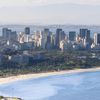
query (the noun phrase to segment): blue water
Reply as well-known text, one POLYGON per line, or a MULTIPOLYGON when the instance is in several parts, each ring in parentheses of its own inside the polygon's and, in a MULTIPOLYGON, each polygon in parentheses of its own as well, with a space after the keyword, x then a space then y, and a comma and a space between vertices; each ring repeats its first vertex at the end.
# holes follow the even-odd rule
POLYGON ((0 85, 0 95, 9 96, 21 97, 24 100, 100 100, 100 73, 99 71, 97 72, 87 72, 83 73, 69 74, 59 75, 46 77, 42 78, 32 79, 20 81, 15 82, 7 84, 0 85))

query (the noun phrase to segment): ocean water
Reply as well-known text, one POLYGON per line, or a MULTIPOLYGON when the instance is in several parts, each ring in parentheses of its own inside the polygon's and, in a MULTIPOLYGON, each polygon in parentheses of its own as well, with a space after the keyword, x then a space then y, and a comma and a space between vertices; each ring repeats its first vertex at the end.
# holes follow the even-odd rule
POLYGON ((12 82, 14 83, 4 84, 0 85, 0 95, 7 96, 19 97, 23 99, 24 100, 100 100, 100 73, 99 71, 97 72, 88 72, 72 74, 57 75, 51 76, 40 78, 35 79, 31 79, 20 81, 12 82))

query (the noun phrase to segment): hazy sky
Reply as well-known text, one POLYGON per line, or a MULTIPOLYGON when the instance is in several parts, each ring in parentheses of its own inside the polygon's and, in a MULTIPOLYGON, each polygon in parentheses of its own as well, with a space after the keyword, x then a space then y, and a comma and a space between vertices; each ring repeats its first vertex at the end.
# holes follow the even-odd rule
POLYGON ((3 24, 99 24, 100 26, 100 0, 0 0, 0 23, 3 24))

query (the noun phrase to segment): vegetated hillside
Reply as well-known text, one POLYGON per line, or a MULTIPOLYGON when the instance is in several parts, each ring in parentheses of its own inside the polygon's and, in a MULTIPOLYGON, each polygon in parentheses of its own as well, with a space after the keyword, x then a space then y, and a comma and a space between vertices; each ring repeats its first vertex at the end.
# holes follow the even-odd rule
POLYGON ((29 60, 28 64, 25 64, 21 63, 21 64, 11 61, 7 60, 3 63, 0 66, 0 75, 1 77, 5 77, 14 75, 30 73, 36 73, 52 71, 56 71, 65 70, 81 68, 89 68, 96 67, 100 66, 100 51, 67 51, 63 52, 59 51, 40 51, 42 52, 38 54, 43 56, 39 57, 41 58, 37 58, 36 55, 34 59, 34 54, 37 55, 39 55, 37 54, 39 53, 34 51, 33 56, 33 58, 29 59, 29 60))

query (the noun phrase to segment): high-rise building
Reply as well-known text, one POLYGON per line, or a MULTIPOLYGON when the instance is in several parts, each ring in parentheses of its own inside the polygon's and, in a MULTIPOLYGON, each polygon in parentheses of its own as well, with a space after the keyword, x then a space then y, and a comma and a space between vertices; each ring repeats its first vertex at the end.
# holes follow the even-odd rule
POLYGON ((56 32, 56 36, 55 43, 56 47, 59 47, 60 42, 59 38, 62 31, 62 29, 57 29, 56 32))
POLYGON ((94 33, 94 41, 95 45, 99 45, 98 44, 100 45, 100 33, 94 33))
POLYGON ((23 38, 25 38, 25 34, 21 32, 18 34, 18 39, 19 43, 24 43, 25 39, 23 38))
POLYGON ((45 49, 47 44, 47 40, 49 43, 50 38, 49 40, 50 36, 50 32, 49 29, 44 29, 44 30, 40 32, 40 39, 39 39, 41 43, 40 43, 42 48, 45 49))
POLYGON ((25 29, 25 34, 29 35, 30 33, 30 29, 31 28, 27 27, 25 29))
POLYGON ((3 28, 2 31, 2 35, 4 39, 9 39, 11 32, 11 30, 7 28, 3 28))
POLYGON ((80 29, 80 36, 81 38, 85 38, 87 31, 87 29, 80 29))
POLYGON ((90 30, 86 29, 80 29, 80 37, 83 38, 90 38, 90 30))
POLYGON ((56 31, 56 35, 55 39, 56 37, 55 41, 55 45, 58 49, 60 45, 60 41, 64 40, 66 35, 65 34, 64 30, 63 32, 62 29, 57 29, 56 31))
POLYGON ((83 44, 86 44, 91 45, 91 39, 90 34, 90 30, 86 29, 80 29, 80 34, 79 35, 81 40, 83 41, 84 40, 83 44))
POLYGON ((86 37, 86 42, 90 43, 91 42, 90 31, 91 30, 87 30, 86 37))
POLYGON ((76 36, 76 32, 74 31, 70 31, 69 34, 69 40, 71 41, 75 41, 76 36))
POLYGON ((49 33, 49 29, 47 28, 46 28, 44 30, 44 34, 45 32, 48 36, 49 33))
POLYGON ((60 35, 60 41, 65 40, 66 35, 64 31, 62 31, 60 35))
POLYGON ((16 31, 12 31, 12 30, 7 28, 3 28, 2 31, 2 35, 4 39, 11 40, 15 40, 13 41, 17 40, 17 35, 16 31))
POLYGON ((12 31, 10 38, 12 40, 17 41, 18 39, 17 32, 16 31, 12 31))

